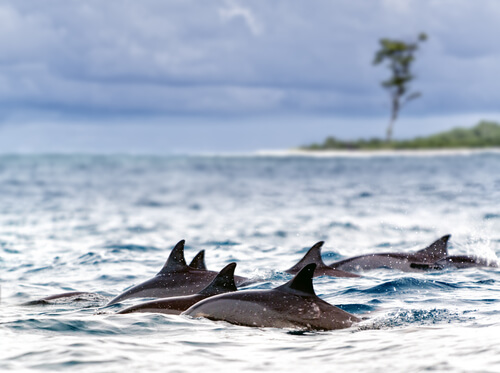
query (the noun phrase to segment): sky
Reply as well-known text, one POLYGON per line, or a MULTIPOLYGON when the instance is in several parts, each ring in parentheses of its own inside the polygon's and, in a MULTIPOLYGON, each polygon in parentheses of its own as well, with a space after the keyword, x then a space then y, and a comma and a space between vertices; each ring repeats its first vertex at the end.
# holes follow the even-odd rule
POLYGON ((109 152, 152 153, 243 152, 267 149, 286 149, 322 140, 329 135, 344 139, 384 137, 390 110, 389 95, 379 84, 390 75, 387 67, 371 63, 382 37, 413 41, 422 30, 430 37, 418 50, 414 70, 416 77, 411 89, 422 93, 422 97, 409 103, 402 111, 394 131, 395 138, 405 138, 433 133, 459 126, 472 126, 482 119, 500 121, 500 45, 496 37, 500 34, 500 1, 494 0, 316 0, 215 0, 211 1, 171 0, 80 0, 0 1, 0 152, 109 152))

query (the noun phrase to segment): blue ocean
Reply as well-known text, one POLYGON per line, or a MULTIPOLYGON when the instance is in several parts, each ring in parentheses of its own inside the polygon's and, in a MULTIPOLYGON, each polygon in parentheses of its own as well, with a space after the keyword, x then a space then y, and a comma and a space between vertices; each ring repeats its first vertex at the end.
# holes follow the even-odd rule
POLYGON ((323 257, 327 263, 359 254, 378 252, 410 252, 424 248, 443 235, 450 234, 449 253, 475 255, 494 261, 500 254, 500 152, 478 152, 309 156, 283 154, 180 156, 100 155, 38 155, 0 156, 0 371, 147 372, 253 371, 268 372, 312 371, 317 372, 500 372, 500 268, 445 269, 441 271, 408 273, 385 268, 363 273, 361 278, 315 277, 314 288, 320 298, 364 319, 349 329, 316 332, 268 328, 252 328, 184 316, 139 313, 120 315, 115 312, 140 300, 134 299, 105 308, 107 301, 128 288, 154 276, 164 264, 174 244, 185 238, 187 262, 200 250, 205 249, 207 268, 217 271, 230 262, 237 262, 236 274, 256 279, 249 289, 272 289, 292 278, 283 271, 295 264, 314 243, 324 240, 323 257), (29 306, 21 303, 68 291, 89 291, 96 295, 29 306))

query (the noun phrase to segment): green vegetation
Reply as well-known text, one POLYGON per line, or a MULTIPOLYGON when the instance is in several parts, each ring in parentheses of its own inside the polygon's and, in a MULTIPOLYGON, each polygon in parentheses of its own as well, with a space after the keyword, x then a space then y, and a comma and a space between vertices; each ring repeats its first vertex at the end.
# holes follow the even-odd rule
POLYGON ((450 148, 467 148, 496 147, 500 147, 500 124, 494 122, 482 121, 473 128, 456 128, 451 130, 426 137, 420 137, 408 140, 398 140, 389 142, 379 139, 370 139, 368 140, 360 139, 356 141, 344 141, 329 137, 321 144, 314 144, 300 148, 306 150, 370 150, 393 149, 427 149, 450 148))
POLYGON ((427 40, 427 35, 421 32, 415 42, 406 42, 399 40, 389 39, 385 38, 380 40, 380 49, 376 52, 373 64, 377 65, 388 60, 388 67, 391 72, 391 77, 381 83, 384 88, 388 90, 391 100, 391 117, 386 132, 386 141, 390 142, 392 139, 393 126, 398 117, 400 109, 407 103, 421 95, 419 92, 409 92, 409 84, 415 78, 410 69, 415 58, 415 53, 418 48, 418 43, 427 40))

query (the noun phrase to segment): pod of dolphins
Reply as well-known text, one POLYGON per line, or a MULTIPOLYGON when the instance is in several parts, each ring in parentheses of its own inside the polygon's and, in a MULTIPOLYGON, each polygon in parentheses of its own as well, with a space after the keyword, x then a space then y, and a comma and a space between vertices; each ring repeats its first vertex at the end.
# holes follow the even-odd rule
MULTIPOLYGON (((200 251, 188 266, 185 260, 184 253, 184 240, 179 241, 172 250, 166 263, 156 276, 131 288, 109 301, 108 306, 133 298, 159 298, 123 309, 118 314, 145 312, 172 314, 181 314, 197 318, 202 317, 216 321, 224 321, 241 326, 288 328, 307 330, 330 330, 348 328, 361 319, 320 299, 314 292, 313 278, 319 276, 348 277, 361 277, 351 271, 366 271, 381 268, 396 269, 407 272, 442 270, 447 268, 490 267, 498 267, 498 263, 473 256, 448 254, 447 246, 450 235, 445 235, 424 249, 409 253, 397 253, 391 252, 362 255, 327 264, 323 262, 321 255, 322 241, 313 245, 298 263, 284 272, 295 275, 289 282, 270 290, 238 290, 238 286, 243 286, 253 283, 250 279, 234 275, 236 263, 227 264, 219 273, 207 269, 204 260, 204 250, 200 251)), ((80 292, 70 292, 40 299, 25 304, 39 304, 62 298, 80 296, 90 293, 80 292)))

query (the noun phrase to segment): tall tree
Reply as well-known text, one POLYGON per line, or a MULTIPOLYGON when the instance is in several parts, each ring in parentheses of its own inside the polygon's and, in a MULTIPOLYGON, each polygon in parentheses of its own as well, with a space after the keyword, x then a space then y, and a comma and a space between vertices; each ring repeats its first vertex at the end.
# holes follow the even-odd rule
POLYGON ((409 83, 415 78, 411 71, 412 64, 415 59, 415 53, 418 49, 419 43, 425 41, 428 36, 424 33, 420 33, 416 41, 412 42, 405 42, 400 40, 388 39, 385 38, 380 40, 380 49, 376 52, 373 64, 377 65, 387 60, 392 75, 389 79, 382 82, 381 85, 389 91, 391 99, 391 114, 389 123, 386 134, 386 141, 391 142, 394 124, 398 117, 400 109, 407 103, 412 100, 422 95, 418 92, 409 93, 409 83))

